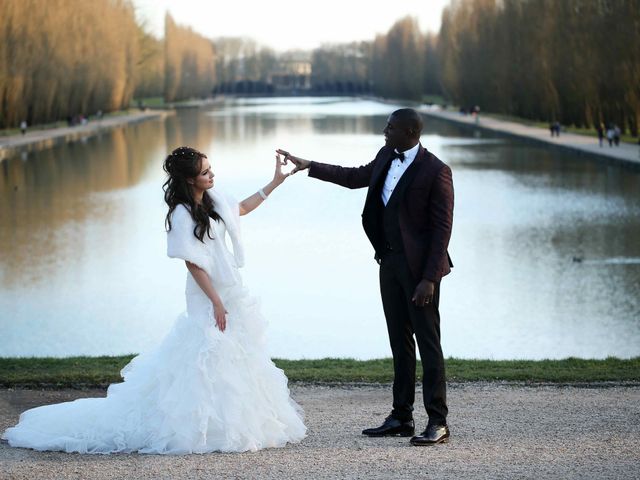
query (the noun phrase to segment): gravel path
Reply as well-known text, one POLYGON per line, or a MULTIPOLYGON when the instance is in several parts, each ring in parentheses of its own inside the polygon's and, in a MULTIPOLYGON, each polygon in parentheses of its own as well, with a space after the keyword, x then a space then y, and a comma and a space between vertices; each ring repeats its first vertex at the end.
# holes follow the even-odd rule
MULTIPOLYGON (((254 453, 191 455, 185 456, 119 455, 97 456, 34 451, 9 447, 5 441, 0 444, 0 479, 111 479, 248 478, 273 479, 296 478, 328 479, 341 478, 469 478, 508 479, 517 478, 636 479, 640 477, 640 386, 611 386, 604 388, 506 385, 502 384, 471 383, 449 385, 451 443, 432 447, 411 447, 407 439, 393 438, 378 439, 363 437, 360 431, 381 421, 388 412, 391 398, 389 386, 292 386, 292 396, 305 408, 308 437, 299 444, 254 453)), ((103 396, 105 391, 45 391, 0 389, 0 430, 13 425, 22 410, 38 405, 89 396, 103 396)), ((417 426, 422 428, 427 420, 422 407, 416 411, 417 426)))

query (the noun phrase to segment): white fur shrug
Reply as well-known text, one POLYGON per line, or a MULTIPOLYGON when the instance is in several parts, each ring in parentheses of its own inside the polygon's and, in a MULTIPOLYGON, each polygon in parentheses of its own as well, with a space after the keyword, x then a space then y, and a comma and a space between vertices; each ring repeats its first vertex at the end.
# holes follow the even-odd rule
MULTIPOLYGON (((223 256, 219 254, 220 248, 226 248, 224 239, 211 239, 205 234, 203 241, 198 240, 194 234, 195 223, 187 207, 181 204, 177 206, 171 216, 171 229, 167 234, 167 255, 172 258, 179 258, 190 262, 203 269, 214 282, 225 285, 225 280, 232 281, 233 274, 227 269, 231 268, 223 256), (218 245, 213 244, 218 241, 218 245)), ((210 188, 206 193, 212 198, 215 210, 221 217, 231 240, 236 267, 244 266, 244 253, 242 244, 239 217, 239 203, 228 194, 210 188)))

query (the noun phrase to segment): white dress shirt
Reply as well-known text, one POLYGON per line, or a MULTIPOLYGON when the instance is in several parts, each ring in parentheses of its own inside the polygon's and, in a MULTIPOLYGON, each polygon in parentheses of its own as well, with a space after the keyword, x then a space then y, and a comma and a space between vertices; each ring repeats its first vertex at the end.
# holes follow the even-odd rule
POLYGON ((418 152, 420 144, 418 143, 412 148, 403 152, 395 152, 404 154, 404 162, 397 158, 392 161, 387 174, 382 190, 382 199, 385 206, 386 206, 401 177, 414 160, 418 152))

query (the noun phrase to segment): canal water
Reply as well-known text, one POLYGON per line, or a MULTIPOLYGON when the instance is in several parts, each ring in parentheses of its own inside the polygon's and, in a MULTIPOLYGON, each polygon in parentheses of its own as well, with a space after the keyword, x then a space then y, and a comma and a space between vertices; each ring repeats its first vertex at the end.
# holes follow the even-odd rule
MULTIPOLYGON (((179 145, 192 145, 208 154, 216 174, 216 184, 241 200, 268 182, 273 174, 274 148, 282 147, 301 157, 353 167, 369 162, 383 143, 382 130, 393 105, 355 99, 291 98, 241 100, 205 109, 180 110, 175 116, 120 128, 86 140, 0 161, 0 356, 58 356, 138 353, 160 341, 184 307, 185 264, 166 257, 162 162, 168 151, 179 145)), ((640 355, 640 171, 551 148, 427 119, 421 142, 453 169, 456 202, 450 252, 456 268, 442 283, 441 307, 443 346, 446 357, 512 359, 633 357, 640 355)), ((272 356, 291 359, 333 357, 373 358, 390 356, 373 253, 359 223, 366 190, 349 190, 308 178, 302 172, 288 179, 259 209, 242 219, 247 261, 242 275, 250 291, 261 299, 262 309, 270 324, 269 342, 272 356)))

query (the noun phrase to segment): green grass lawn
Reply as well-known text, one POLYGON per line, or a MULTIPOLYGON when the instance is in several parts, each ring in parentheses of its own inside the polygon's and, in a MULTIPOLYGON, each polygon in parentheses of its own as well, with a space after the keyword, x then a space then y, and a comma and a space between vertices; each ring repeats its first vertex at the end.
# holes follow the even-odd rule
POLYGON ((439 105, 443 105, 448 104, 443 96, 431 94, 427 95, 426 94, 422 96, 422 103, 427 104, 439 105))
POLYGON ((132 108, 138 108, 138 102, 142 102, 146 107, 151 108, 163 108, 167 106, 162 95, 157 97, 146 97, 132 100, 130 106, 132 108))
MULTIPOLYGON (((518 360, 508 361, 447 359, 446 364, 448 381, 468 382, 473 381, 499 381, 568 383, 619 382, 640 382, 640 357, 626 360, 614 358, 602 360, 587 360, 571 358, 562 360, 522 361, 518 360)), ((52 388, 79 388, 104 387, 111 383, 121 381, 119 371, 133 357, 133 355, 114 357, 29 358, 0 358, 0 387, 52 388)), ((274 359, 276 365, 284 370, 291 382, 331 383, 387 383, 392 381, 393 375, 391 358, 363 361, 348 359, 327 359, 317 360, 290 360, 274 359)))
POLYGON ((192 103, 204 100, 200 98, 193 98, 182 100, 170 102, 165 102, 164 98, 160 96, 156 97, 148 97, 132 99, 130 104, 130 108, 137 109, 140 101, 145 107, 155 109, 173 108, 173 107, 192 103))

